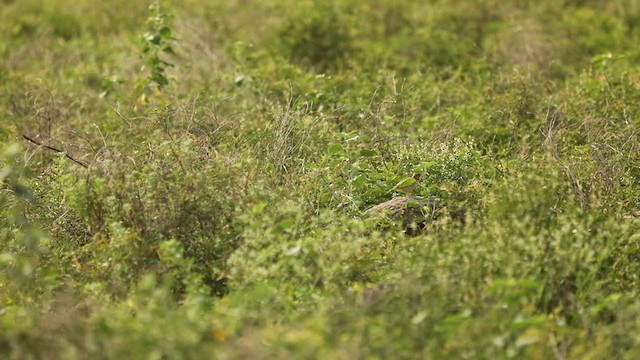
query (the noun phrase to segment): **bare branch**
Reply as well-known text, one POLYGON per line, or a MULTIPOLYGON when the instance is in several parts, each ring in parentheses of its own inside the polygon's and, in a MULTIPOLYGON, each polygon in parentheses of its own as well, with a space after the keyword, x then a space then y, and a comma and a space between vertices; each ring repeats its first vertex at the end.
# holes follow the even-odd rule
POLYGON ((66 157, 75 163, 85 168, 88 168, 88 165, 81 161, 76 159, 70 155, 68 154, 63 150, 59 149, 46 145, 43 144, 33 139, 28 136, 23 134, 23 138, 32 143, 39 146, 40 147, 59 153, 63 153, 66 157))

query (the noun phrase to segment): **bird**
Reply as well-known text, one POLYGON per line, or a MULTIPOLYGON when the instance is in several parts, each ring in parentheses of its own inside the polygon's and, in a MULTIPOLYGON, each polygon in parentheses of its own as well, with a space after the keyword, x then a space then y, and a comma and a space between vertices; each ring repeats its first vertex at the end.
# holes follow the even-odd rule
POLYGON ((422 173, 417 173, 410 177, 406 178, 402 180, 391 189, 390 192, 394 191, 398 191, 403 192, 407 196, 412 196, 413 190, 419 186, 422 177, 422 173))

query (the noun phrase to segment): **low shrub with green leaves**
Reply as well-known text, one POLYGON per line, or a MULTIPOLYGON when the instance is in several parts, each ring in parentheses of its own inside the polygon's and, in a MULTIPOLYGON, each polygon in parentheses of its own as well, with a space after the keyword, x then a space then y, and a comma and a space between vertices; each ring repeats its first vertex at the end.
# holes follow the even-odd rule
POLYGON ((197 359, 202 358, 435 359, 634 359, 640 357, 640 110, 640 27, 637 1, 495 1, 447 0, 427 2, 409 0, 253 1, 69 1, 0 1, 0 129, 0 359, 197 359), (402 199, 393 186, 415 174, 423 174, 411 197, 402 199))

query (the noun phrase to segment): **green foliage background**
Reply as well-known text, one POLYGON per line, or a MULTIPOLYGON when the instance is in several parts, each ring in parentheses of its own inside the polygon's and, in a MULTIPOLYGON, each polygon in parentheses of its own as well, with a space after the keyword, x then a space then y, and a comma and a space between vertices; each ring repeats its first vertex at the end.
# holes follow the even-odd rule
POLYGON ((512 358, 524 359, 611 358, 640 358, 640 107, 640 2, 636 0, 536 1, 459 0, 203 1, 151 1, 3 0, 0 7, 0 169, 0 357, 5 359, 354 358, 512 358), (438 200, 436 213, 414 237, 392 220, 368 216, 365 210, 392 197, 388 190, 415 171, 425 174, 418 195, 438 200), (25 140, 23 135, 64 152, 60 154, 25 140))

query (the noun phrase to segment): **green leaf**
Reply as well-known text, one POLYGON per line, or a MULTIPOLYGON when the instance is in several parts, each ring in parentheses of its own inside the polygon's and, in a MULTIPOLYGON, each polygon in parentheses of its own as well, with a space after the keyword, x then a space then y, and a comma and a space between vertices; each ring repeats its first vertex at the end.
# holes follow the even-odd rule
POLYGON ((167 26, 163 26, 163 27, 159 29, 159 35, 164 38, 168 38, 167 39, 171 37, 172 33, 171 29, 167 26))
POLYGON ((176 55, 175 51, 173 49, 170 45, 167 45, 161 50, 165 53, 172 55, 176 55))
POLYGON ((284 219, 275 224, 273 228, 275 232, 280 233, 284 232, 291 228, 294 224, 294 221, 291 219, 284 219))
POLYGON ((416 183, 416 181, 413 177, 409 177, 402 180, 394 187, 397 187, 399 189, 405 188, 410 186, 416 183))
POLYGON ((421 311, 416 314, 416 315, 412 317, 411 322, 412 324, 417 325, 424 321, 426 318, 428 314, 426 311, 421 311))
POLYGON ((358 189, 362 188, 367 183, 367 179, 364 175, 360 175, 353 179, 351 183, 352 185, 353 186, 358 189))
POLYGON ((377 155, 377 152, 373 150, 366 149, 362 149, 360 152, 360 155, 366 157, 371 157, 377 155))
POLYGON ((151 79, 159 85, 162 86, 168 85, 168 79, 163 75, 158 73, 159 74, 154 74, 154 75, 151 79))
POLYGON ((159 45, 160 44, 161 38, 159 35, 155 34, 150 37, 152 38, 148 38, 148 41, 153 44, 155 45, 159 45))
POLYGON ((336 154, 342 151, 343 150, 343 146, 342 145, 338 143, 333 145, 328 148, 328 153, 332 155, 336 154))
POLYGON ((425 172, 430 168, 436 165, 438 163, 435 161, 427 161, 429 162, 424 162, 420 164, 418 168, 423 172, 425 172))

